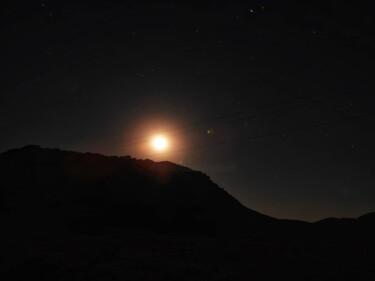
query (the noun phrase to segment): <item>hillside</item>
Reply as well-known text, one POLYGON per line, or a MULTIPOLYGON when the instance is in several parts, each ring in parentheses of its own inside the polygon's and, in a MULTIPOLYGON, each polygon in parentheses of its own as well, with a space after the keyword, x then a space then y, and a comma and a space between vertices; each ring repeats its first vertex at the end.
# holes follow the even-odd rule
POLYGON ((230 195, 210 180, 207 175, 169 162, 154 162, 150 160, 139 160, 129 157, 108 157, 96 154, 65 151, 54 149, 43 149, 37 146, 27 146, 20 149, 10 150, 0 155, 0 169, 2 201, 1 206, 3 221, 8 221, 10 227, 33 229, 70 230, 81 232, 99 233, 115 230, 145 229, 160 232, 206 232, 210 233, 251 231, 254 227, 276 221, 277 220, 246 208, 230 195))
POLYGON ((139 160, 129 157, 109 157, 96 154, 44 149, 37 146, 29 146, 0 153, 1 202, 0 223, 0 271, 5 280, 131 280, 273 280, 374 280, 375 275, 374 212, 355 219, 340 219, 330 218, 314 223, 275 219, 246 208, 202 173, 168 162, 154 162, 150 160, 139 160))

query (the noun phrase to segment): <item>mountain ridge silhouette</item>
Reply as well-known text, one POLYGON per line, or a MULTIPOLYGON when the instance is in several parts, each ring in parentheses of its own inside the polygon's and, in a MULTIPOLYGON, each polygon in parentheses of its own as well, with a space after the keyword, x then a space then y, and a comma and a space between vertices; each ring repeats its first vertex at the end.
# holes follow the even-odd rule
POLYGON ((102 228, 142 228, 172 231, 225 232, 249 230, 249 226, 243 225, 244 222, 260 224, 268 224, 277 220, 249 209, 217 185, 205 174, 167 161, 157 162, 148 159, 141 160, 125 156, 121 157, 42 148, 34 144, 18 149, 12 149, 0 154, 0 166, 4 185, 1 191, 4 195, 1 208, 4 214, 22 212, 30 217, 30 213, 38 213, 38 220, 42 221, 48 218, 53 224, 66 223, 73 225, 87 225, 89 231, 98 231, 102 228), (66 217, 58 222, 57 217, 66 217), (50 216, 54 213, 56 221, 50 216))
POLYGON ((274 218, 245 207, 236 199, 212 181, 208 175, 168 161, 155 162, 149 159, 142 160, 126 156, 106 156, 96 153, 67 151, 54 148, 42 148, 37 145, 29 145, 22 148, 8 150, 0 154, 0 173, 2 181, 0 208, 0 219, 7 221, 9 229, 59 229, 63 228, 86 233, 97 233, 139 229, 143 230, 161 232, 232 233, 263 233, 269 231, 305 232, 314 229, 336 229, 361 227, 374 225, 374 213, 370 213, 355 219, 345 219, 329 218, 312 223, 301 221, 274 218))
POLYGON ((370 213, 355 219, 344 219, 330 218, 313 223, 272 218, 247 208, 213 182, 203 173, 166 161, 139 160, 128 156, 120 157, 43 148, 33 145, 0 153, 0 269, 6 280, 223 280, 305 280, 373 280, 375 273, 373 265, 375 249, 374 238, 375 213, 370 213))

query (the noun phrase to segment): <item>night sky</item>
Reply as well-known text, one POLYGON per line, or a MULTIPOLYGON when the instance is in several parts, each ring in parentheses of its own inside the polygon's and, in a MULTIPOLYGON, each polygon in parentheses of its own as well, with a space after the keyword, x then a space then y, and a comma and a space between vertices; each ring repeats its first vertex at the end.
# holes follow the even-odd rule
POLYGON ((218 184, 248 207, 275 217, 314 221, 327 217, 355 217, 375 210, 375 70, 375 4, 368 6, 352 1, 352 5, 339 1, 217 1, 159 1, 24 1, 2 4, 0 18, 0 58, 2 71, 0 87, 0 151, 32 144, 85 152, 96 152, 108 155, 129 155, 140 159, 167 160, 205 172, 218 184), (149 145, 150 137, 160 133, 169 139, 169 148, 164 152, 153 151, 149 145))

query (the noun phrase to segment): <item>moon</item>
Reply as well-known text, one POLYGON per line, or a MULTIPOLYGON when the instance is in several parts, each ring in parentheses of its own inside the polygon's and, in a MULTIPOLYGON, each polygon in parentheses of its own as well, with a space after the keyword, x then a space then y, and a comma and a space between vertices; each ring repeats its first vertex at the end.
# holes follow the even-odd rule
POLYGON ((152 146, 155 150, 160 152, 165 151, 168 147, 168 141, 165 137, 161 136, 155 136, 152 140, 151 145, 152 143, 152 146))

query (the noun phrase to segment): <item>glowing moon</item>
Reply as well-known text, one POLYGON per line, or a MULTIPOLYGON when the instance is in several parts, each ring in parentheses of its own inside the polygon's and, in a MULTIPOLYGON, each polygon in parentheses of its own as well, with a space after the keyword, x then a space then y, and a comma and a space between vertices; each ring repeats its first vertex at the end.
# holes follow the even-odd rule
POLYGON ((162 136, 157 136, 152 139, 152 145, 155 150, 160 151, 165 151, 168 147, 168 142, 166 138, 162 136))

